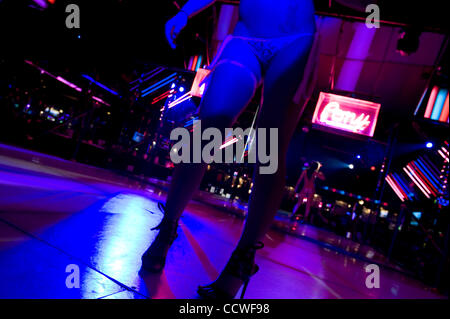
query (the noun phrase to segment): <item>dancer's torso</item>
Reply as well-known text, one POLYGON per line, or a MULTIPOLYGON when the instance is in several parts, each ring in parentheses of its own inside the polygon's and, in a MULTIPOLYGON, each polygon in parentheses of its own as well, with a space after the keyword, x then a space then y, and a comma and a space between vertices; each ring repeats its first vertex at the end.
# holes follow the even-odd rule
POLYGON ((274 38, 304 33, 315 33, 314 5, 312 0, 240 0, 239 21, 236 26, 234 31, 234 35, 259 38, 274 38))
POLYGON ((310 177, 309 178, 307 174, 305 174, 304 179, 304 184, 300 193, 304 194, 308 193, 309 194, 314 194, 315 190, 315 179, 317 175, 318 174, 314 172, 312 176, 310 177))

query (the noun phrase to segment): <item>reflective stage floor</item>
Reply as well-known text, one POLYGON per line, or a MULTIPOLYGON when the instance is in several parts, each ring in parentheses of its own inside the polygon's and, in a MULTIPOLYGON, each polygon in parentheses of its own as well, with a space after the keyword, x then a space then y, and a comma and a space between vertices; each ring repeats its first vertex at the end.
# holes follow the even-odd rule
MULTIPOLYGON (((188 207, 181 220, 178 237, 169 251, 166 267, 161 275, 139 274, 141 256, 157 234, 149 229, 158 224, 162 216, 156 204, 165 199, 165 193, 157 188, 112 173, 108 171, 5 145, 0 145, 0 298, 197 298, 196 287, 214 280, 228 259, 239 237, 243 222, 240 218, 208 205, 194 201, 188 207), (75 281, 79 269, 79 288, 72 287, 75 281)), ((396 271, 380 267, 380 288, 367 289, 365 262, 308 241, 272 230, 265 237, 265 248, 257 253, 256 261, 261 269, 251 280, 245 298, 287 298, 443 298, 421 283, 396 271)))

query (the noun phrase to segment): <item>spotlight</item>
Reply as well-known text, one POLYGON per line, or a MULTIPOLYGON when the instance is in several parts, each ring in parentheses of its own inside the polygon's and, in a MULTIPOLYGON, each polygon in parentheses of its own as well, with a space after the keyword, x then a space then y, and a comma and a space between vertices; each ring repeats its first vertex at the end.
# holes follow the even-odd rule
POLYGON ((354 169, 354 165, 353 164, 349 164, 348 167, 350 169, 354 169))
POLYGON ((357 159, 361 159, 361 157, 359 154, 357 155, 356 156, 357 159))
POLYGON ((184 90, 184 87, 180 87, 179 90, 179 92, 182 92, 180 93, 184 92, 185 88, 184 90))
POLYGON ((432 148, 433 147, 433 143, 431 142, 427 142, 426 145, 427 148, 432 148))
POLYGON ((171 88, 171 89, 175 88, 176 84, 174 83, 172 83, 171 88))

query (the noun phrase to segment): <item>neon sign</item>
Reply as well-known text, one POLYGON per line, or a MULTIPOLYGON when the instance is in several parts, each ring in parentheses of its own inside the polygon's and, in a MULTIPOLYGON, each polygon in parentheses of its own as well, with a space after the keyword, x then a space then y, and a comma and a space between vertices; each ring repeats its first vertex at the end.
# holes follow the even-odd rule
POLYGON ((372 102, 343 96, 334 94, 321 92, 319 96, 318 102, 313 116, 312 123, 321 126, 372 137, 374 133, 381 104, 372 102))

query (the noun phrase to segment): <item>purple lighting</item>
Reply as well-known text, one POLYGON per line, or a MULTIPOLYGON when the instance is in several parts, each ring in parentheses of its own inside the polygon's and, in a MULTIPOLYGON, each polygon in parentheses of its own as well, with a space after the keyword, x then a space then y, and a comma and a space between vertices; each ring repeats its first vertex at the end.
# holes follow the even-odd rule
POLYGON ((81 88, 70 82, 60 76, 57 76, 56 79, 61 82, 78 91, 79 92, 83 91, 82 90, 81 88))

